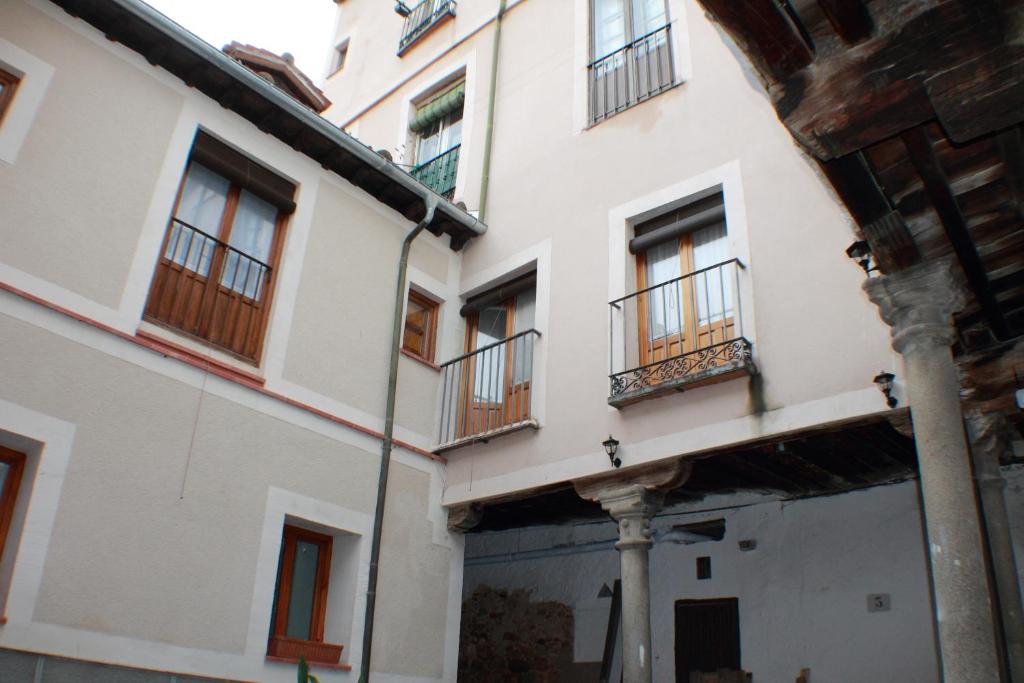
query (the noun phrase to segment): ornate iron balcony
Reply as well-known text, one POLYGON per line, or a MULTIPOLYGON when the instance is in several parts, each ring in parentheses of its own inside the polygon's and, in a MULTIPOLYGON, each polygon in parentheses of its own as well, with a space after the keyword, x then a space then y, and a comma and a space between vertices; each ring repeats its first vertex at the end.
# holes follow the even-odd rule
POLYGON ((614 115, 671 87, 674 83, 674 78, 670 42, 670 25, 666 25, 636 39, 618 50, 598 58, 589 64, 590 119, 592 124, 614 115))
POLYGON ((455 188, 459 154, 461 146, 457 145, 443 153, 413 168, 410 174, 415 178, 445 198, 451 201, 455 188))
POLYGON ((740 301, 740 274, 745 268, 738 259, 732 259, 641 290, 610 302, 610 389, 609 404, 619 407, 647 398, 755 372, 751 344, 743 335, 743 319, 740 301))
POLYGON ((532 412, 533 381, 532 376, 535 341, 541 335, 534 328, 519 333, 456 358, 442 365, 442 401, 438 451, 450 449, 528 427, 538 427, 532 412))
POLYGON ((452 0, 423 0, 406 16, 402 35, 399 45, 398 53, 399 57, 414 43, 425 35, 445 18, 456 14, 456 2, 452 0))

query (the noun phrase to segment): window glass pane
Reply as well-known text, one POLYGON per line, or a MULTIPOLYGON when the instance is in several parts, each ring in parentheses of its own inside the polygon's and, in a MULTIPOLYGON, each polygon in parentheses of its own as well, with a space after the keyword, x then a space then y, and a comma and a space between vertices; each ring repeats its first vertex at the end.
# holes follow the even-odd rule
POLYGON ((594 58, 599 59, 623 47, 626 41, 625 18, 623 0, 593 0, 594 34, 594 58))
POLYGON ((262 292, 262 286, 268 274, 266 265, 269 260, 277 215, 277 208, 247 191, 242 190, 229 239, 229 244, 243 254, 228 250, 221 279, 222 285, 253 299, 259 299, 262 292))
POLYGON ((8 463, 0 461, 0 499, 2 499, 4 494, 6 493, 5 488, 11 467, 8 463))
POLYGON ((319 561, 319 545, 302 539, 296 541, 296 551, 288 610, 288 615, 285 636, 306 640, 310 640, 314 598, 316 591, 316 578, 319 561))
POLYGON ((729 259, 729 248, 725 223, 706 227, 693 233, 694 268, 698 271, 709 269, 695 276, 695 291, 700 325, 718 322, 733 315, 733 303, 734 277, 733 266, 715 267, 729 259))
MULTIPOLYGON (((519 384, 530 379, 532 364, 532 349, 533 339, 529 336, 523 336, 510 343, 512 347, 510 351, 513 361, 513 384, 519 384)), ((516 298, 514 328, 516 334, 533 328, 535 324, 535 309, 536 295, 535 290, 531 289, 520 294, 516 298)))
MULTIPOLYGON (((475 401, 496 403, 502 401, 505 367, 505 348, 500 346, 482 352, 476 356, 474 363, 475 370, 474 391, 475 401)), ((488 307, 480 311, 475 348, 479 349, 490 344, 503 340, 506 336, 507 310, 504 305, 488 307)))
POLYGON ((684 328, 682 311, 680 307, 681 297, 681 283, 675 279, 681 276, 680 268, 679 239, 661 243, 647 249, 645 253, 647 287, 656 287, 641 296, 641 303, 646 303, 648 308, 648 333, 651 340, 659 339, 682 332, 684 328))
POLYGON ((462 120, 463 115, 461 110, 448 115, 442 122, 444 127, 441 144, 441 151, 447 151, 461 144, 462 120))
POLYGON ((430 312, 416 301, 410 298, 408 302, 403 340, 403 348, 424 357, 426 350, 426 335, 430 322, 429 318, 430 312))
POLYGON ((192 162, 189 167, 171 231, 164 257, 202 275, 208 274, 215 245, 213 240, 197 232, 195 228, 214 238, 218 237, 230 185, 228 180, 196 162, 192 162), (182 220, 187 226, 176 222, 182 220))
POLYGON ((422 164, 437 156, 440 152, 441 134, 441 121, 436 121, 421 133, 417 142, 416 159, 416 164, 422 164))
POLYGON ((633 22, 633 40, 637 39, 662 27, 667 23, 665 0, 632 0, 633 22))

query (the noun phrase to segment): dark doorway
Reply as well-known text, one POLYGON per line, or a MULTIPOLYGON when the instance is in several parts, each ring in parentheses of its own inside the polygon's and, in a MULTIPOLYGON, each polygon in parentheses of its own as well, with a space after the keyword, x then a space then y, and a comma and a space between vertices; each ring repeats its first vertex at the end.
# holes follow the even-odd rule
POLYGON ((675 604, 675 657, 676 683, 691 683, 691 672, 716 672, 720 670, 740 671, 740 639, 738 601, 735 597, 704 600, 678 600, 675 604))

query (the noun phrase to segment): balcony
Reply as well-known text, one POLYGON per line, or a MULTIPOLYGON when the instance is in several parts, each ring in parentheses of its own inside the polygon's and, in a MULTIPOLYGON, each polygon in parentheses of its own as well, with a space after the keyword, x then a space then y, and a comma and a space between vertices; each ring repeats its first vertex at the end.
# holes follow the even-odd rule
POLYGON ((452 0, 423 0, 412 9, 406 17, 397 55, 400 56, 418 40, 424 36, 448 17, 454 17, 456 13, 456 2, 452 0))
POLYGON ((442 365, 442 397, 438 452, 481 441, 529 427, 537 428, 538 424, 532 411, 532 377, 535 343, 541 334, 533 328, 519 333, 456 358, 442 365))
POLYGON ((744 336, 740 292, 740 276, 746 267, 737 259, 733 259, 636 292, 610 302, 609 315, 611 341, 609 405, 622 407, 641 400, 755 373, 751 343, 744 336))
POLYGON ((458 162, 461 145, 457 145, 445 152, 417 166, 410 172, 413 177, 446 199, 451 200, 455 190, 458 162))
POLYGON ((636 39, 618 50, 599 58, 588 64, 591 124, 595 124, 607 118, 672 87, 674 80, 670 41, 670 25, 666 25, 636 39))
POLYGON ((172 219, 165 249, 158 263, 144 315, 147 320, 202 339, 250 362, 257 360, 261 341, 266 301, 272 270, 269 265, 181 220, 172 219))

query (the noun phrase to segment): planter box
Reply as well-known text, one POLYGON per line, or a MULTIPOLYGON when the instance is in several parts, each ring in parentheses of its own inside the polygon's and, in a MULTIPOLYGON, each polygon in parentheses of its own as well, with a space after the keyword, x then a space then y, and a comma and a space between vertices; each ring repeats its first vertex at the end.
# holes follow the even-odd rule
POLYGON ((269 643, 268 655, 274 657, 297 660, 303 656, 309 663, 338 664, 344 646, 321 642, 315 642, 280 636, 272 636, 269 643))

